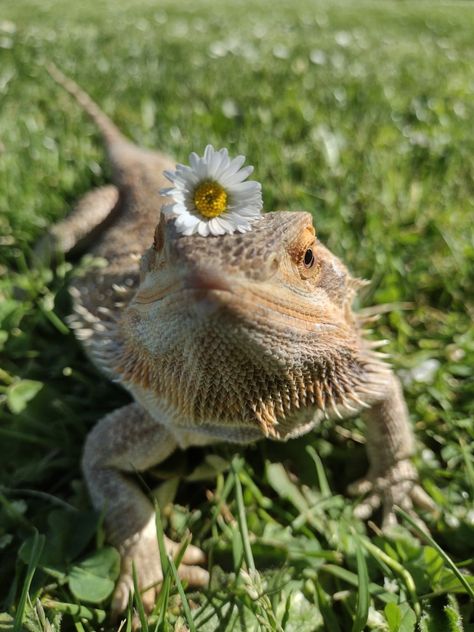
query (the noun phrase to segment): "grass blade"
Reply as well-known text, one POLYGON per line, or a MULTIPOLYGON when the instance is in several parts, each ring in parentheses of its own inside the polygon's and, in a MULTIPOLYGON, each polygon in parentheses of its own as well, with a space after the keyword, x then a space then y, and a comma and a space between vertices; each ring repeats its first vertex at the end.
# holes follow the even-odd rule
POLYGON ((45 536, 35 531, 33 541, 30 558, 28 564, 26 575, 17 609, 15 616, 13 628, 13 632, 19 632, 22 628, 22 624, 25 611, 26 603, 31 583, 42 553, 45 542, 45 536))
POLYGON ((239 467, 235 458, 232 462, 232 467, 234 474, 237 508, 237 517, 242 539, 244 550, 245 559, 249 570, 255 571, 256 568, 251 547, 248 529, 245 512, 245 507, 244 503, 241 483, 238 472, 239 467))
POLYGON ((436 542, 429 533, 420 528, 413 518, 398 506, 395 510, 397 514, 410 524, 410 525, 420 538, 426 542, 436 550, 453 572, 465 588, 467 593, 474 601, 474 590, 453 561, 448 555, 436 542))
POLYGON ((160 593, 159 598, 155 607, 155 611, 159 613, 159 616, 155 628, 155 632, 167 632, 169 627, 166 621, 166 616, 168 605, 169 598, 170 594, 171 580, 171 574, 167 573, 166 577, 164 579, 162 587, 160 593))
POLYGON ((140 592, 139 587, 138 580, 136 572, 135 564, 133 562, 132 570, 133 574, 134 594, 134 599, 135 603, 138 613, 140 621, 141 627, 142 632, 148 632, 148 624, 144 609, 143 603, 140 592))
POLYGON ((306 450, 311 457, 315 464, 318 480, 319 487, 323 497, 328 497, 332 495, 332 494, 325 472, 322 461, 319 456, 315 450, 312 446, 307 446, 306 450))
POLYGON ((474 497, 474 470, 473 457, 469 449, 466 445, 464 441, 460 439, 460 446, 463 457, 467 475, 466 477, 470 487, 471 491, 471 497, 474 497))
POLYGON ((156 524, 157 540, 159 549, 161 566, 164 577, 168 569, 169 562, 166 550, 165 543, 165 539, 160 509, 157 503, 155 503, 155 520, 156 524))
POLYGON ((106 618, 106 613, 104 610, 100 609, 89 608, 83 605, 61 602, 51 599, 44 599, 42 603, 43 606, 59 613, 69 615, 74 619, 89 621, 99 625, 104 622, 106 618))
POLYGON ((166 552, 165 539, 160 509, 157 503, 155 501, 155 516, 158 547, 159 547, 160 559, 163 577, 163 581, 158 601, 155 607, 155 611, 159 613, 158 621, 155 627, 156 632, 160 631, 165 632, 168 628, 166 621, 166 615, 170 592, 171 580, 169 560, 166 552))
MULTIPOLYGON (((320 570, 340 579, 352 586, 357 587, 359 582, 358 577, 356 574, 340 566, 337 566, 333 564, 324 564, 320 570)), ((369 588, 370 594, 379 599, 384 603, 388 602, 386 590, 381 586, 373 582, 369 582, 369 588)))
POLYGON ((358 592, 356 609, 356 613, 352 629, 352 632, 362 632, 365 628, 367 622, 369 609, 369 582, 367 566, 362 548, 359 542, 357 540, 356 543, 357 573, 358 575, 358 592))
POLYGON ((380 564, 384 564, 400 576, 403 580, 408 593, 410 596, 413 607, 417 617, 419 617, 421 613, 421 608, 417 594, 415 583, 412 576, 399 561, 391 557, 366 538, 361 538, 360 541, 364 547, 374 558, 380 564))
POLYGON ((322 587, 320 582, 313 580, 318 602, 319 609, 323 618, 326 628, 332 632, 342 632, 336 616, 333 610, 333 606, 332 601, 322 587))
POLYGON ((181 598, 183 610, 189 627, 190 632, 196 632, 196 629, 189 605, 186 597, 185 592, 178 574, 177 568, 171 556, 168 560, 170 569, 176 584, 179 594, 181 598))
POLYGON ((464 632, 464 628, 461 615, 459 610, 459 606, 456 599, 453 595, 448 595, 448 604, 445 605, 444 610, 447 620, 448 620, 449 632, 464 632))

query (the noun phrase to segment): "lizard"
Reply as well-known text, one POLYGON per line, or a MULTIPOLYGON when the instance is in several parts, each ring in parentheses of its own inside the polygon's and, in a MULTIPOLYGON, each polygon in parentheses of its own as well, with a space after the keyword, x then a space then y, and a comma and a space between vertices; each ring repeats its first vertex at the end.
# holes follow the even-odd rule
MULTIPOLYGON (((174 168, 175 161, 164 153, 141 148, 129 141, 86 92, 52 64, 48 72, 74 98, 97 126, 112 168, 112 183, 85 194, 65 219, 54 225, 35 248, 38 255, 87 251, 107 261, 105 267, 88 269, 72 281, 73 312, 70 323, 91 361, 131 394, 133 402, 101 418, 86 438, 81 466, 94 508, 104 514, 107 537, 121 554, 121 568, 111 605, 113 614, 123 612, 133 591, 133 565, 146 610, 152 610, 163 576, 158 548, 153 504, 130 478, 131 473, 144 471, 164 460, 177 449, 227 442, 246 444, 265 438, 283 441, 308 433, 324 418, 346 418, 361 413, 365 424, 369 472, 349 487, 349 493, 361 499, 354 512, 363 520, 381 508, 384 529, 397 521, 393 507, 397 505, 414 514, 416 506, 432 512, 434 503, 418 482, 413 462, 414 439, 400 382, 379 349, 380 344, 364 337, 364 318, 352 309, 353 298, 364 282, 352 276, 346 266, 317 239, 311 213, 281 211, 264 213, 251 231, 212 237, 178 234, 174 222, 160 210, 163 204, 164 171, 174 168)), ((178 570, 180 577, 193 586, 205 586, 209 578, 202 549, 189 544, 178 570)), ((167 553, 173 555, 180 546, 165 536, 167 553)))

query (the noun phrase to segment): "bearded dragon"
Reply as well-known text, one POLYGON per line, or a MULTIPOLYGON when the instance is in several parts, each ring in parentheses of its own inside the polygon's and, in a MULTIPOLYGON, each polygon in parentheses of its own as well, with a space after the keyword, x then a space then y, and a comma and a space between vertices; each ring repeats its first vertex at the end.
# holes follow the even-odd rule
MULTIPOLYGON (((162 576, 153 505, 130 478, 130 473, 143 471, 167 458, 176 450, 222 442, 249 443, 264 438, 285 441, 313 430, 324 417, 344 418, 361 413, 366 425, 366 441, 370 468, 366 477, 350 486, 349 493, 362 497, 355 514, 364 520, 381 507, 384 527, 395 522, 394 505, 412 512, 415 505, 431 511, 434 504, 418 483, 411 459, 415 448, 407 409, 398 379, 376 349, 378 344, 363 338, 363 319, 351 310, 354 296, 362 283, 316 237, 311 214, 304 212, 268 212, 249 232, 212 237, 178 235, 174 222, 160 212, 164 170, 174 168, 174 161, 165 154, 140 148, 128 140, 80 87, 53 66, 48 71, 78 102, 99 128, 112 169, 112 184, 85 194, 66 219, 54 226, 37 247, 39 254, 59 249, 67 254, 84 249, 106 261, 106 267, 91 269, 71 283, 74 311, 71 324, 93 363, 132 394, 133 402, 101 418, 86 439, 82 465, 93 506, 104 514, 108 540, 121 551, 121 570, 111 608, 117 614, 125 609, 133 589, 132 567, 134 563, 145 607, 152 609, 162 576)), ((193 586, 205 586, 209 578, 202 550, 192 545, 187 548, 178 573, 193 586)), ((166 538, 167 553, 173 554, 179 545, 166 538)))

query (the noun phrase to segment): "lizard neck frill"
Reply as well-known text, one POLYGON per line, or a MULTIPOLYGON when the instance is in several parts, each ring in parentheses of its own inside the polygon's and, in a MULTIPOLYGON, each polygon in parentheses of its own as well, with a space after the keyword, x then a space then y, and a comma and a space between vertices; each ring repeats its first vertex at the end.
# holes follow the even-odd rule
POLYGON ((294 335, 274 337, 272 345, 268 346, 269 336, 265 337, 266 348, 258 343, 258 331, 253 336, 236 328, 232 334, 204 327, 201 330, 165 343, 159 352, 152 353, 147 345, 133 337, 123 336, 119 351, 112 359, 110 369, 118 379, 145 407, 152 408, 159 404, 160 410, 166 410, 167 422, 177 427, 196 428, 246 427, 255 429, 262 436, 278 439, 286 439, 306 432, 323 417, 341 417, 348 413, 359 411, 369 399, 376 399, 380 395, 376 391, 364 392, 368 373, 377 373, 383 389, 385 368, 370 352, 348 347, 343 352, 328 345, 323 353, 315 354, 309 347, 306 353, 300 345, 301 353, 297 359, 290 349, 295 345, 294 335))

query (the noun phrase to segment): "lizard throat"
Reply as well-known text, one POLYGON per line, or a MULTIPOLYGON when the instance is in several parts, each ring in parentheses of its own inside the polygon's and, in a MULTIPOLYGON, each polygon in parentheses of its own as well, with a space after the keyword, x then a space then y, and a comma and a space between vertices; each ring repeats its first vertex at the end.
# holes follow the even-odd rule
POLYGON ((314 350, 309 347, 296 356, 291 350, 295 339, 276 337, 269 349, 268 333, 256 332, 252 338, 237 329, 226 334, 209 329, 195 332, 189 337, 166 341, 160 352, 152 354, 135 341, 126 345, 114 363, 113 371, 124 385, 151 412, 160 410, 171 423, 184 428, 201 428, 243 427, 250 428, 264 436, 283 439, 302 433, 312 422, 325 416, 338 416, 340 411, 360 409, 360 389, 365 383, 371 359, 358 357, 357 350, 346 348, 343 354, 328 347, 315 355, 314 350), (265 351, 259 338, 265 336, 265 351))

